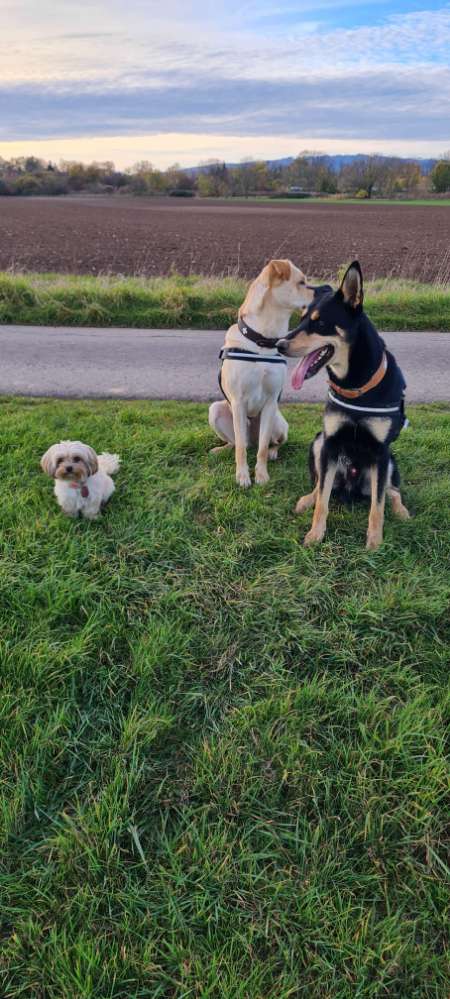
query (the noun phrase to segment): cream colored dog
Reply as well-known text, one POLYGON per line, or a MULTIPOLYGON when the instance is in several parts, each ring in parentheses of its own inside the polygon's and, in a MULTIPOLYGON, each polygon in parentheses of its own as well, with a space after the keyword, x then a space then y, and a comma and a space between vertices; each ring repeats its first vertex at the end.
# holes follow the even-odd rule
POLYGON ((50 447, 41 459, 41 466, 44 472, 55 479, 54 491, 58 502, 66 516, 75 517, 80 513, 87 519, 95 519, 116 488, 111 477, 119 468, 120 460, 118 455, 105 453, 98 455, 90 446, 78 441, 63 441, 50 447))
MULTIPOLYGON (((250 486, 251 481, 247 458, 247 447, 251 444, 258 445, 255 475, 255 482, 262 485, 269 480, 267 465, 268 458, 275 460, 278 455, 278 447, 287 440, 288 426, 277 405, 284 383, 286 366, 273 360, 281 360, 273 341, 287 334, 292 311, 311 304, 315 292, 307 287, 305 276, 290 260, 271 260, 249 287, 245 300, 239 310, 239 323, 231 326, 225 337, 225 348, 244 352, 241 359, 224 358, 221 372, 221 384, 226 400, 211 404, 209 411, 209 424, 224 442, 227 449, 235 448, 236 460, 236 481, 243 488, 250 486), (267 363, 244 358, 249 352, 267 359, 267 363)), ((221 451, 222 446, 212 450, 221 451)))

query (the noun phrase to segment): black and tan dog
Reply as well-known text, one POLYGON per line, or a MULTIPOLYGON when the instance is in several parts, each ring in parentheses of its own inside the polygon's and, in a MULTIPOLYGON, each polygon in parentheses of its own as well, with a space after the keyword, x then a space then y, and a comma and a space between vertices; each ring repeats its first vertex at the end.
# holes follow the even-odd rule
POLYGON ((404 520, 410 516, 401 499, 399 472, 389 446, 398 436, 405 422, 403 397, 406 384, 397 363, 363 310, 363 279, 359 261, 354 261, 347 270, 340 287, 335 293, 329 285, 317 288, 313 303, 306 309, 300 326, 278 342, 278 350, 288 356, 302 357, 293 374, 292 385, 299 389, 305 378, 311 378, 326 364, 330 378, 328 403, 325 410, 323 430, 311 445, 310 461, 313 491, 299 500, 296 507, 298 514, 315 505, 312 527, 304 539, 306 545, 321 541, 325 534, 330 493, 351 501, 368 495, 371 499, 366 547, 375 549, 382 541, 386 491, 390 498, 394 513, 404 520))

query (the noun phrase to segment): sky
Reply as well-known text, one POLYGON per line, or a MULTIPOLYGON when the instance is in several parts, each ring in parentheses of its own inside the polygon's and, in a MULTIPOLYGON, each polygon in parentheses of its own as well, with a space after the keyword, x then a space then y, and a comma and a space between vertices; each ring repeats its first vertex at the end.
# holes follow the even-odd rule
POLYGON ((52 159, 112 160, 121 168, 146 158, 162 169, 175 162, 185 166, 215 158, 233 161, 294 155, 305 149, 318 152, 383 152, 397 155, 438 156, 450 148, 450 3, 442 0, 380 0, 369 4, 362 0, 247 0, 190 0, 126 0, 2 0, 2 30, 0 40, 0 157, 32 154, 52 159))

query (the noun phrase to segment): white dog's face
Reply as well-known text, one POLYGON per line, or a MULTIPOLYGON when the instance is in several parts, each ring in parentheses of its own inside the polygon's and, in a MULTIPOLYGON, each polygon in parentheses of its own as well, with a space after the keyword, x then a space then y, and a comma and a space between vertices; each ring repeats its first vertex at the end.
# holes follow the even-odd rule
POLYGON ((63 441, 50 447, 41 459, 41 466, 44 472, 51 477, 59 480, 83 483, 98 470, 97 454, 90 446, 78 441, 63 441))
POLYGON ((259 310, 268 305, 274 306, 292 312, 310 305, 314 297, 314 291, 308 287, 305 274, 288 259, 274 259, 264 267, 261 273, 249 287, 246 298, 240 310, 241 315, 259 310))

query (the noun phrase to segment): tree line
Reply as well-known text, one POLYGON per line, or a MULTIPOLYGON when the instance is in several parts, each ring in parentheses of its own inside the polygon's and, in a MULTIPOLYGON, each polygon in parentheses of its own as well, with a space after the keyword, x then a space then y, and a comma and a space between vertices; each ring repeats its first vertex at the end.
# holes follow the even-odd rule
POLYGON ((273 164, 263 161, 252 161, 230 166, 214 159, 192 170, 184 170, 176 164, 163 171, 156 168, 148 161, 141 161, 125 171, 116 170, 111 161, 86 164, 74 161, 61 161, 58 165, 32 156, 4 160, 0 158, 0 195, 60 195, 78 193, 126 193, 134 195, 157 195, 217 197, 247 197, 257 195, 301 197, 311 195, 348 195, 360 198, 387 197, 419 197, 450 192, 450 154, 445 154, 427 174, 419 161, 373 155, 361 156, 337 166, 331 157, 303 151, 290 163, 273 164))

